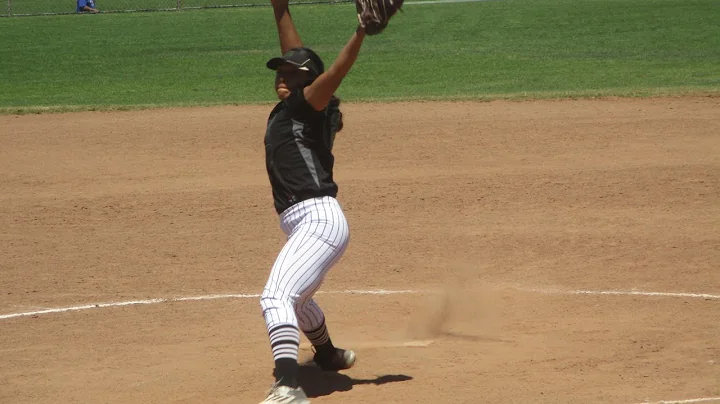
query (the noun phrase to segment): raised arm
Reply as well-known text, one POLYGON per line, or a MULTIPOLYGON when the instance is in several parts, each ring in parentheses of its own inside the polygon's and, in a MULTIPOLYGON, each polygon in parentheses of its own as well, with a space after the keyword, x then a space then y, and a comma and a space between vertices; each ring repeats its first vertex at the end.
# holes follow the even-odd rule
POLYGON ((274 11, 274 15, 277 27, 282 54, 293 48, 302 47, 303 45, 295 26, 290 13, 288 4, 288 0, 271 0, 274 11))
POLYGON ((310 85, 304 88, 304 94, 307 101, 315 110, 320 111, 325 108, 356 60, 366 34, 364 28, 358 27, 328 70, 323 73, 310 85))

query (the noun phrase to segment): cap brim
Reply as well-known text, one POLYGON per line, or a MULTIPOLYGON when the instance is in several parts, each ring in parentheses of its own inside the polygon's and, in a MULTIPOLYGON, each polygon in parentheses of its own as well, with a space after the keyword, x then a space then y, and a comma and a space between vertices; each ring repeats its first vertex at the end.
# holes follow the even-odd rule
POLYGON ((308 67, 300 65, 292 61, 287 60, 281 57, 277 57, 269 60, 266 64, 267 68, 273 70, 277 70, 281 65, 285 64, 289 64, 295 67, 300 70, 307 71, 311 70, 308 67))

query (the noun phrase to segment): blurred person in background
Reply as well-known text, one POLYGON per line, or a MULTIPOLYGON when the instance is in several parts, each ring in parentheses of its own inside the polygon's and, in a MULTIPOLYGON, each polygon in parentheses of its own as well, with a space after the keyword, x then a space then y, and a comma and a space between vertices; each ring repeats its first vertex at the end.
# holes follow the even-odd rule
POLYGON ((77 3, 77 5, 76 9, 77 13, 98 13, 99 11, 96 6, 94 0, 77 0, 76 5, 77 3))

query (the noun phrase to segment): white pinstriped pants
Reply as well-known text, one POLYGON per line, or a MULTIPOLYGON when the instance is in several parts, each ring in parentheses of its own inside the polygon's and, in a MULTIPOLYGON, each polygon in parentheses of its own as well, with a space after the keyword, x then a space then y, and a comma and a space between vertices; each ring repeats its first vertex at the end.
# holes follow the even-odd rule
POLYGON ((327 196, 302 201, 289 208, 280 215, 281 228, 288 236, 288 240, 275 261, 261 298, 261 304, 268 331, 281 325, 292 325, 304 331, 316 330, 324 321, 324 314, 312 298, 321 285, 327 272, 342 256, 349 241, 349 231, 348 224, 339 203, 335 198, 327 196))

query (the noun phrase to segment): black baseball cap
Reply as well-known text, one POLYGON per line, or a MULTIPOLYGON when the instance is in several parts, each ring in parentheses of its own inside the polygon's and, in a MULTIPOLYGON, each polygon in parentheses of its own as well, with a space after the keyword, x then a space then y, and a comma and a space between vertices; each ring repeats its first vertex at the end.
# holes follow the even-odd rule
POLYGON ((271 58, 266 64, 269 69, 276 70, 283 64, 290 64, 301 70, 310 72, 313 77, 317 77, 324 72, 324 65, 320 57, 315 52, 308 48, 293 48, 285 53, 282 57, 271 58))

